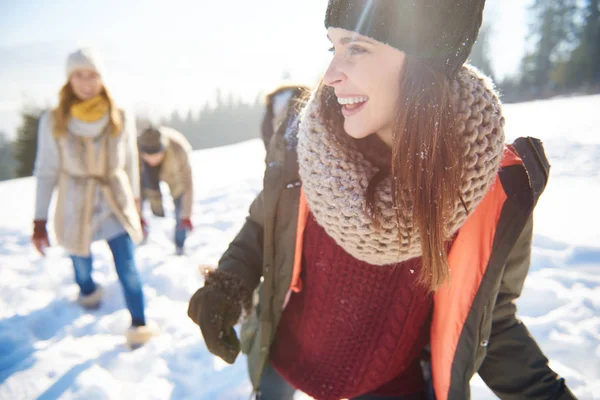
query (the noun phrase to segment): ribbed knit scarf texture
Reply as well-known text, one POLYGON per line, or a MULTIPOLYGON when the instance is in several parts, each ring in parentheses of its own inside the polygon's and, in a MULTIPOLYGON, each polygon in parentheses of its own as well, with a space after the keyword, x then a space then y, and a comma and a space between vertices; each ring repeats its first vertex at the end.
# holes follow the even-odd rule
MULTIPOLYGON (((337 243, 355 258, 376 265, 388 265, 421 256, 420 234, 413 221, 409 198, 399 198, 399 204, 406 205, 400 212, 400 224, 397 223, 392 200, 392 186, 390 178, 386 178, 377 186, 375 200, 380 228, 375 228, 366 210, 366 191, 370 180, 377 171, 377 167, 367 160, 356 146, 343 146, 326 127, 321 116, 319 92, 315 92, 302 113, 298 137, 299 171, 308 204, 316 220, 337 243), (402 238, 399 242, 399 230, 402 238)), ((461 190, 462 197, 471 213, 476 208, 492 184, 499 168, 504 148, 504 121, 499 100, 487 79, 479 75, 475 69, 464 66, 451 83, 451 100, 455 114, 455 131, 447 134, 458 135, 464 143, 464 153, 461 190)), ((446 230, 452 236, 462 225, 468 216, 459 200, 456 205, 453 217, 448 220, 446 230)))

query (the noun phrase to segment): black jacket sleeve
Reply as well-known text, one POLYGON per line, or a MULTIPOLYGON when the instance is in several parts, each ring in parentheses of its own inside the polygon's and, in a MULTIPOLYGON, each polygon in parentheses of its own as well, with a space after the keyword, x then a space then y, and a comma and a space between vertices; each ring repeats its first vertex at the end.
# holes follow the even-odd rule
POLYGON ((478 372, 487 385, 502 399, 513 400, 537 399, 542 400, 568 400, 576 398, 566 386, 564 379, 560 378, 548 365, 547 359, 523 323, 516 318, 516 306, 515 301, 521 294, 525 278, 529 270, 532 242, 533 222, 530 218, 515 246, 509 255, 502 279, 500 289, 492 316, 492 329, 487 354, 478 372))

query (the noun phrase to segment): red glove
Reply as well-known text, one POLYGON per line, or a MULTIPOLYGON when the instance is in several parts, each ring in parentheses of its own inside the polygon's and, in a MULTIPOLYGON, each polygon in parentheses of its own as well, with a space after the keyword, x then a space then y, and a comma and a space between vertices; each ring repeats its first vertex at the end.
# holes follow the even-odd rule
POLYGON ((32 242, 35 247, 42 256, 45 256, 45 248, 49 247, 49 243, 48 234, 46 228, 46 220, 34 220, 34 228, 32 238, 32 242))
POLYGON ((180 226, 184 229, 188 231, 193 231, 193 226, 191 221, 189 218, 185 218, 180 220, 180 226))
POLYGON ((140 218, 140 223, 142 228, 144 239, 147 239, 149 231, 149 227, 147 223, 143 217, 140 218))

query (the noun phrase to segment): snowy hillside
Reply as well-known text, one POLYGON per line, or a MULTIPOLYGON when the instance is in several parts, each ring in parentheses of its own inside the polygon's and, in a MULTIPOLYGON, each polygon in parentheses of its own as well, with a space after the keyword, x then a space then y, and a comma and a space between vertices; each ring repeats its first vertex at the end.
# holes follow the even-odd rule
MULTIPOLYGON (((160 326, 162 334, 144 347, 132 352, 125 347, 123 333, 129 322, 110 252, 105 244, 94 244, 95 264, 94 276, 105 288, 105 301, 99 310, 88 314, 74 303, 77 293, 70 261, 60 248, 51 248, 46 258, 40 258, 29 243, 35 190, 32 178, 0 183, 0 400, 37 399, 248 399, 251 390, 243 356, 231 367, 207 352, 198 328, 190 322, 186 314, 189 297, 203 283, 198 268, 199 263, 214 264, 243 223, 249 204, 261 186, 264 151, 259 139, 232 146, 196 152, 193 158, 197 194, 193 219, 196 228, 188 240, 188 257, 175 257, 172 243, 173 219, 150 219, 151 231, 149 243, 137 249, 137 257, 146 295, 148 317, 160 326)), ((548 155, 553 166, 549 185, 537 208, 532 266, 519 307, 519 313, 550 359, 553 368, 565 377, 568 384, 581 399, 600 399, 600 166, 600 95, 505 106, 509 139, 522 135, 536 136, 545 141, 548 155)), ((495 398, 478 377, 472 381, 474 400, 495 398)), ((167 200, 169 216, 174 211, 167 200)))

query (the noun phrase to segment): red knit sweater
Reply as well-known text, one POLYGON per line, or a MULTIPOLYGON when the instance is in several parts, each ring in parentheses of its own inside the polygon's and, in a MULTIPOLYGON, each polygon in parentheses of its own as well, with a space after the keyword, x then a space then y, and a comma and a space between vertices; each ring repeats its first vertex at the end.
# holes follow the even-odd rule
POLYGON ((420 264, 419 259, 389 266, 374 266, 353 258, 342 248, 317 224, 310 214, 304 234, 303 257, 303 291, 292 296, 282 316, 270 354, 270 360, 275 369, 292 385, 319 400, 350 398, 369 393, 390 396, 417 393, 425 387, 417 358, 428 340, 429 318, 431 306, 431 297, 424 288, 414 284, 420 264))

